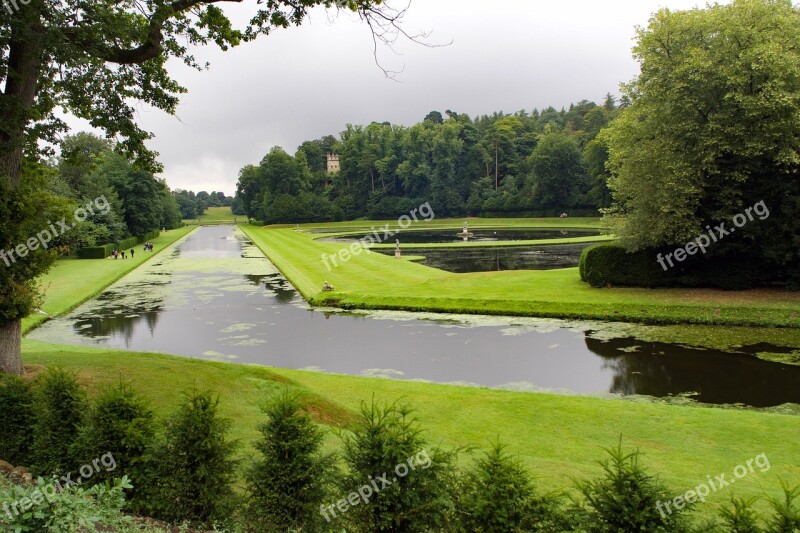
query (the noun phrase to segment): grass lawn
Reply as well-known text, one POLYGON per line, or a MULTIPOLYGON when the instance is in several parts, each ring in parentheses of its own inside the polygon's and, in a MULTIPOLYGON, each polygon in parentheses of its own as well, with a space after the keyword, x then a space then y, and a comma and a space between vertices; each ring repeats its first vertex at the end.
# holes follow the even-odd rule
MULTIPOLYGON (((451 447, 473 444, 484 449, 497 438, 532 469, 544 489, 565 489, 571 487, 571 479, 596 475, 600 470, 595 461, 604 457, 602 448, 612 446, 622 437, 625 445, 642 448, 644 464, 654 473, 659 473, 676 495, 724 472, 729 479, 735 467, 764 452, 772 466, 768 472, 757 471, 737 481, 734 492, 738 495, 763 496, 763 490, 776 495, 780 478, 795 483, 800 479, 800 420, 799 416, 751 411, 668 405, 648 402, 516 392, 346 376, 227 363, 217 363, 163 355, 52 345, 24 340, 24 360, 34 372, 41 365, 56 365, 75 371, 90 390, 127 380, 146 397, 161 416, 172 411, 186 388, 210 389, 221 395, 221 413, 234 421, 232 436, 243 441, 245 455, 250 456, 248 444, 256 437, 256 426, 262 419, 259 408, 271 395, 287 386, 299 393, 318 422, 334 427, 346 426, 354 416, 362 399, 403 400, 413 404, 430 443, 451 447)), ((713 494, 709 500, 715 504, 728 502, 731 492, 725 489, 713 494)), ((339 442, 332 432, 327 441, 329 448, 335 448, 339 442)), ((713 505, 700 506, 700 513, 711 512, 713 505)))
POLYGON ((235 216, 232 212, 231 207, 208 207, 204 213, 197 219, 189 219, 183 220, 184 223, 189 224, 198 224, 198 219, 200 224, 233 224, 239 221, 246 221, 248 217, 242 216, 235 216))
MULTIPOLYGON (((217 363, 165 355, 54 345, 23 339, 23 358, 30 373, 37 373, 47 366, 60 366, 76 372, 90 391, 126 380, 148 400, 160 416, 171 412, 187 388, 209 389, 220 394, 222 414, 233 420, 232 437, 241 440, 243 455, 250 456, 249 443, 257 436, 256 427, 263 420, 259 408, 271 395, 287 386, 301 394, 304 402, 317 421, 334 429, 348 426, 363 399, 411 401, 430 442, 448 447, 474 445, 484 448, 498 438, 533 470, 545 490, 570 488, 572 479, 596 475, 600 470, 595 461, 604 457, 602 448, 614 445, 621 436, 626 445, 642 449, 644 463, 678 494, 724 472, 730 478, 735 467, 764 452, 768 456, 772 469, 763 473, 757 471, 736 482, 736 495, 777 494, 780 478, 795 483, 800 479, 800 418, 796 415, 757 411, 671 405, 641 401, 528 393, 347 376, 228 363, 217 363)), ((121 267, 131 269, 145 258, 137 254, 135 260, 62 261, 46 276, 44 308, 55 314, 67 311, 100 291, 122 274, 121 267)), ((371 286, 378 287, 382 275, 392 288, 403 283, 429 283, 433 274, 444 277, 439 271, 387 257, 387 269, 370 273, 375 264, 350 261, 341 269, 357 266, 371 286)), ((265 242, 285 242, 284 256, 292 242, 302 251, 298 257, 318 261, 319 249, 336 250, 338 245, 315 242, 307 235, 288 230, 245 228, 265 242)), ((189 231, 185 228, 158 237, 157 250, 189 231)), ((710 497, 712 504, 725 503, 731 491, 721 490, 710 497)), ((332 430, 325 443, 329 449, 337 448, 339 441, 332 430)), ((283 267, 297 269, 297 278, 307 275, 300 262, 283 267)), ((713 505, 699 506, 699 513, 712 513, 713 505)))
MULTIPOLYGON (((97 294, 135 268, 156 255, 163 249, 191 231, 193 227, 184 227, 160 233, 159 237, 151 241, 154 245, 154 253, 145 253, 140 245, 135 246, 135 257, 124 259, 66 259, 58 260, 48 273, 40 278, 40 286, 47 295, 41 309, 50 315, 56 316, 69 311, 97 294)), ((22 325, 24 333, 47 319, 47 316, 36 313, 24 319, 22 325)))
MULTIPOLYGON (((649 324, 686 324, 789 327, 796 345, 800 345, 800 320, 796 317, 800 308, 800 293, 771 289, 762 289, 734 292, 709 289, 681 289, 593 288, 580 280, 577 268, 542 271, 509 271, 454 274, 408 261, 399 261, 383 254, 362 252, 345 262, 328 260, 329 270, 323 260, 323 254, 333 255, 350 245, 316 241, 318 235, 283 227, 263 227, 242 224, 243 229, 311 303, 334 305, 347 308, 421 310, 428 311, 608 320, 649 324), (337 289, 331 292, 320 291, 326 279, 337 289)), ((547 224, 556 224, 569 219, 547 219, 547 224)), ((470 227, 479 227, 487 220, 470 222, 470 227)), ((302 229, 318 228, 322 225, 310 225, 302 229)), ((587 223, 573 218, 573 224, 587 223)), ((522 218, 518 224, 531 222, 522 218)), ((363 222, 361 226, 379 225, 363 222)))
MULTIPOLYGON (((602 230, 600 220, 596 218, 550 218, 528 219, 521 218, 513 219, 483 219, 467 218, 469 230, 514 229, 524 229, 534 225, 538 228, 554 230, 602 230)), ((388 227, 389 231, 395 233, 400 229, 395 221, 363 221, 361 226, 354 226, 357 222, 346 222, 319 224, 309 224, 301 226, 304 231, 319 232, 314 234, 314 238, 339 237, 351 236, 356 238, 375 230, 383 242, 373 245, 378 249, 395 248, 394 237, 386 238, 383 229, 388 227)), ((614 240, 613 236, 601 235, 597 236, 568 237, 555 239, 520 240, 440 243, 400 243, 401 249, 418 248, 459 248, 506 247, 542 245, 573 244, 591 242, 600 242, 614 240)), ((439 230, 452 230, 459 233, 463 228, 463 219, 435 219, 430 221, 421 221, 403 230, 405 232, 439 230)))

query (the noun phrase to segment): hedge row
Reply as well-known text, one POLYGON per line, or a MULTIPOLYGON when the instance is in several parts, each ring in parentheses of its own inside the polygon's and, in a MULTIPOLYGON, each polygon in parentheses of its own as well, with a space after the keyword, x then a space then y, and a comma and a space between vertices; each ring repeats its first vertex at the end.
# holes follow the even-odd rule
POLYGON ((91 247, 80 248, 77 253, 78 257, 82 259, 103 259, 111 255, 113 250, 126 250, 134 248, 137 245, 152 240, 160 235, 160 230, 154 230, 141 236, 129 237, 118 242, 91 247))
POLYGON ((82 259, 103 259, 109 256, 114 249, 116 249, 116 244, 106 244, 100 246, 88 247, 79 249, 77 253, 78 257, 82 259))
POLYGON ((658 261, 659 254, 665 256, 675 249, 645 249, 630 253, 620 243, 603 243, 584 250, 580 258, 579 269, 581 279, 595 287, 616 286, 647 287, 711 287, 729 290, 743 290, 760 284, 788 282, 789 288, 795 288, 795 279, 800 279, 798 265, 782 266, 771 264, 763 259, 752 255, 697 255, 688 257, 682 262, 673 261, 674 265, 665 271, 658 261))
POLYGON ((140 244, 150 241, 156 238, 160 235, 160 230, 155 230, 148 232, 143 235, 137 237, 137 243, 140 244))

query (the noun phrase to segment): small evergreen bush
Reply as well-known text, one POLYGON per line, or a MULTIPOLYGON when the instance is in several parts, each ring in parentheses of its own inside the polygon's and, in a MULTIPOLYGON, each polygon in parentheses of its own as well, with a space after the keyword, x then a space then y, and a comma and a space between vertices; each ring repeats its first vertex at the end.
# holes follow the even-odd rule
POLYGON ((136 487, 140 478, 144 475, 141 471, 145 454, 152 443, 155 433, 155 423, 152 412, 145 402, 126 383, 107 389, 94 399, 91 409, 74 445, 74 455, 82 466, 110 453, 114 460, 114 468, 101 468, 92 476, 92 482, 109 481, 118 476, 118 472, 124 472, 136 487))
POLYGON ((518 461, 505 451, 505 447, 497 443, 477 461, 473 468, 466 472, 461 490, 462 494, 459 502, 461 523, 464 530, 472 532, 491 531, 495 532, 540 531, 562 531, 565 526, 558 512, 558 502, 556 498, 540 496, 537 492, 529 471, 518 461))
POLYGON ((219 417, 218 410, 219 399, 208 392, 191 391, 173 416, 166 422, 163 437, 156 440, 146 459, 146 475, 140 481, 141 488, 131 506, 140 513, 171 522, 188 522, 193 525, 204 526, 229 521, 235 503, 232 485, 236 477, 236 462, 233 458, 237 443, 227 440, 231 421, 219 417))
POLYGON ((79 432, 87 407, 86 394, 78 383, 75 375, 62 369, 50 369, 37 380, 35 387, 35 399, 34 406, 35 418, 31 456, 31 468, 33 472, 46 476, 73 471, 79 466, 73 454, 73 445, 79 432))
POLYGON ((659 503, 672 500, 674 496, 639 464, 639 451, 624 452, 621 443, 616 447, 606 450, 609 456, 608 460, 600 463, 604 471, 603 476, 595 480, 576 482, 578 490, 584 499, 575 511, 582 519, 584 529, 590 533, 648 532, 653 533, 676 533, 688 531, 686 515, 692 505, 687 504, 683 509, 671 508, 669 513, 659 509, 659 503))
POLYGON ((247 486, 249 495, 247 520, 256 531, 320 530, 323 520, 320 510, 330 483, 333 464, 333 456, 321 454, 321 450, 324 434, 303 411, 299 399, 286 390, 264 410, 268 420, 259 426, 261 436, 255 445, 259 455, 247 474, 247 486))
POLYGON ((344 437, 343 456, 348 471, 341 477, 339 485, 340 494, 338 500, 327 506, 326 510, 338 527, 345 525, 348 531, 362 532, 395 531, 411 532, 437 530, 444 527, 454 514, 452 492, 455 482, 452 453, 430 447, 423 438, 409 406, 395 403, 387 405, 377 403, 373 400, 370 404, 362 403, 361 412, 350 435, 344 437))
POLYGON ((0 459, 10 463, 16 466, 29 464, 30 453, 33 437, 34 415, 34 399, 30 384, 18 376, 7 374, 0 374, 0 415, 2 419, 2 431, 0 431, 0 459))

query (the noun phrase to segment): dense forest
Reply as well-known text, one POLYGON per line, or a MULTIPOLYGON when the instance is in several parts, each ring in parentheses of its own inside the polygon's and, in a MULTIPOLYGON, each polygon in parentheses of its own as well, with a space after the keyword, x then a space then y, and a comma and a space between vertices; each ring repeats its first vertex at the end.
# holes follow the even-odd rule
POLYGON ((38 165, 45 178, 43 184, 60 213, 67 213, 98 198, 104 198, 110 208, 91 213, 84 222, 56 237, 51 246, 58 248, 64 253, 73 253, 78 249, 119 242, 131 236, 140 236, 156 230, 178 227, 183 219, 197 218, 210 206, 231 206, 235 200, 221 192, 170 190, 165 180, 156 178, 153 173, 141 169, 126 157, 117 153, 112 142, 89 133, 82 132, 65 138, 58 159, 38 165))
POLYGON ((438 216, 500 216, 557 215, 563 212, 588 215, 611 205, 605 165, 608 155, 606 147, 597 135, 621 110, 609 94, 602 106, 585 100, 560 111, 551 107, 543 110, 521 111, 512 114, 496 113, 473 118, 453 111, 432 111, 420 122, 410 127, 374 122, 367 126, 348 125, 338 138, 331 135, 303 142, 293 156, 280 147, 273 147, 258 165, 248 165, 240 170, 236 196, 237 208, 253 219, 266 223, 343 220, 361 217, 392 218, 428 201, 438 216), (327 156, 330 152, 339 156, 340 170, 327 172, 327 156))
MULTIPOLYGON (((208 207, 235 207, 235 201, 233 197, 226 196, 223 192, 213 191, 210 193, 206 191, 200 191, 196 193, 189 190, 176 189, 172 192, 177 202, 183 219, 193 219, 202 215, 208 207)), ((237 214, 244 214, 242 211, 237 214)))

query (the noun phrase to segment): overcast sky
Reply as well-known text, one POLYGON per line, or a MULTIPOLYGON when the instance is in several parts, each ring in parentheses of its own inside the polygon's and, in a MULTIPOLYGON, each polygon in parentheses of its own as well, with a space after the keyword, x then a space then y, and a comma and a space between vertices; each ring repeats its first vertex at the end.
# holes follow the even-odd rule
MULTIPOLYGON (((378 50, 384 67, 403 70, 396 82, 386 78, 373 59, 371 34, 353 15, 332 15, 320 10, 302 27, 277 31, 272 35, 223 53, 211 46, 197 50, 197 59, 211 63, 210 71, 196 72, 176 63, 170 71, 189 91, 183 98, 176 117, 143 108, 138 115, 142 126, 157 136, 150 144, 166 167, 163 175, 171 187, 234 193, 238 170, 245 164, 257 163, 272 145, 280 145, 292 154, 302 141, 341 132, 347 123, 358 124, 387 121, 407 125, 420 121, 430 111, 448 109, 473 116, 498 111, 511 112, 551 106, 560 108, 583 99, 601 102, 608 91, 617 95, 620 82, 631 80, 639 69, 630 52, 636 25, 646 25, 651 14, 660 8, 687 9, 706 3, 693 0, 557 0, 413 0, 403 26, 411 32, 432 31, 429 43, 453 43, 436 49, 400 41, 396 47, 402 57, 386 49, 378 50)), ((234 21, 253 13, 254 2, 246 0, 240 5, 223 4, 234 21)))

